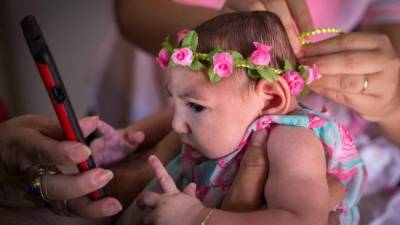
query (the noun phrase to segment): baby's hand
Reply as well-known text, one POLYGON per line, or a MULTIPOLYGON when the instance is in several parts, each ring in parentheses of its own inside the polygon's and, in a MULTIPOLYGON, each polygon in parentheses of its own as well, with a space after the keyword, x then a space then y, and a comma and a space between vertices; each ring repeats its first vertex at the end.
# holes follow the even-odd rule
POLYGON ((149 156, 149 162, 159 182, 162 192, 162 194, 146 191, 141 193, 137 199, 137 204, 140 209, 153 209, 146 212, 144 219, 144 224, 165 225, 170 225, 183 224, 188 225, 192 224, 195 225, 200 224, 203 218, 207 213, 208 209, 196 198, 196 185, 193 183, 189 184, 181 193, 178 189, 172 178, 166 170, 159 159, 155 156, 149 156))
POLYGON ((97 164, 102 166, 116 162, 124 158, 136 150, 143 141, 145 137, 144 133, 142 131, 128 130, 121 129, 117 130, 108 124, 99 120, 98 129, 102 136, 96 139, 89 145, 92 150, 94 159, 97 164))

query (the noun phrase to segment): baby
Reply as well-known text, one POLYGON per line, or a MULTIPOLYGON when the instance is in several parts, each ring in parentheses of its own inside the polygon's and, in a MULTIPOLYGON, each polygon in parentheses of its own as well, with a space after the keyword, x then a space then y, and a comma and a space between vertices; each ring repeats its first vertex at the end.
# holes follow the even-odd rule
POLYGON ((180 137, 182 144, 181 154, 166 167, 169 175, 155 156, 149 159, 161 186, 160 190, 155 179, 137 201, 138 205, 153 208, 142 217, 140 210, 136 209, 129 213, 134 221, 158 224, 266 224, 270 225, 281 224, 327 224, 328 212, 328 198, 327 173, 336 176, 346 189, 345 199, 333 210, 340 213, 340 224, 357 224, 359 218, 357 205, 366 176, 363 164, 352 141, 351 136, 343 127, 329 118, 326 113, 315 112, 300 105, 296 99, 306 94, 308 90, 307 84, 318 78, 319 74, 315 66, 298 65, 292 51, 285 31, 278 17, 269 12, 237 12, 222 15, 207 21, 190 31, 185 30, 178 34, 178 43, 174 46, 167 39, 157 59, 162 67, 170 69, 170 77, 166 88, 172 100, 174 107, 173 129, 180 137), (268 130, 269 135, 264 146, 269 163, 268 178, 264 186, 264 195, 266 207, 258 211, 237 213, 220 210, 223 199, 230 187, 239 168, 241 157, 252 133, 262 129, 268 130))

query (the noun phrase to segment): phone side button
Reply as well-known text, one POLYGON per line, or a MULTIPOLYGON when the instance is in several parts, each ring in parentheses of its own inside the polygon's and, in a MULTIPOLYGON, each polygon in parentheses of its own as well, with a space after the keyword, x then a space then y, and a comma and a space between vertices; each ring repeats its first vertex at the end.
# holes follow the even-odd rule
POLYGON ((60 87, 56 86, 56 87, 51 88, 51 90, 53 94, 54 100, 58 103, 63 103, 65 100, 65 95, 63 89, 60 87))

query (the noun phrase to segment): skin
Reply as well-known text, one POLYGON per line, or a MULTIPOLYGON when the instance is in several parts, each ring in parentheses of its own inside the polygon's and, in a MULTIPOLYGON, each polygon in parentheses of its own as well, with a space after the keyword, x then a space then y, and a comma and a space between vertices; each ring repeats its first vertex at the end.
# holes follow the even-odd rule
MULTIPOLYGON (((297 38, 298 32, 314 28, 312 20, 304 0, 264 0, 260 1, 248 0, 227 0, 224 10, 238 10, 242 11, 253 10, 268 10, 278 15, 283 22, 293 49, 302 64, 316 64, 321 71, 322 77, 319 81, 310 87, 313 91, 332 100, 342 104, 359 113, 363 118, 372 123, 376 123, 382 130, 384 135, 395 144, 400 144, 400 126, 397 122, 400 118, 400 83, 399 79, 400 29, 399 23, 386 24, 362 27, 362 33, 358 34, 351 33, 342 35, 331 40, 308 45, 301 48, 297 38), (368 86, 367 91, 361 93, 364 77, 368 77, 368 86), (355 43, 358 48, 353 48, 355 43)), ((176 32, 184 27, 193 27, 201 22, 217 15, 221 12, 196 7, 184 6, 167 1, 159 0, 151 0, 144 2, 133 3, 127 0, 116 0, 116 13, 121 32, 126 38, 154 55, 158 53, 160 44, 168 34, 172 37, 176 32), (145 12, 155 12, 159 17, 146 18, 145 12), (160 5, 154 9, 153 5, 160 5), (144 28, 150 32, 143 32, 144 28), (135 19, 135 23, 130 22, 135 19)))
MULTIPOLYGON (((173 126, 183 142, 189 139, 193 141, 200 154, 208 158, 218 158, 229 154, 233 150, 227 151, 231 144, 240 142, 241 136, 234 135, 236 130, 242 131, 242 127, 246 129, 255 116, 273 111, 279 114, 285 114, 297 108, 297 104, 291 96, 286 82, 279 80, 275 83, 270 84, 260 79, 255 86, 244 85, 240 76, 225 78, 217 84, 211 84, 201 72, 194 72, 184 68, 179 68, 172 71, 169 87, 175 107, 174 121, 180 119, 173 126), (222 147, 216 148, 211 152, 215 142, 222 147), (246 101, 242 101, 243 90, 246 95, 246 101), (232 112, 236 105, 241 106, 232 112), (248 117, 249 123, 243 124, 248 117), (280 104, 270 104, 277 101, 280 104), (211 133, 216 136, 207 136, 211 133)), ((242 213, 234 213, 221 210, 216 210, 207 224, 219 224, 236 222, 234 224, 283 224, 327 224, 329 211, 328 206, 328 187, 326 177, 325 155, 320 141, 309 129, 278 126, 271 130, 270 138, 261 148, 268 154, 269 164, 268 179, 264 184, 264 198, 268 200, 268 209, 242 213)), ((175 224, 179 222, 186 224, 200 224, 199 220, 207 209, 193 194, 193 184, 189 185, 180 193, 173 181, 157 158, 152 156, 149 161, 163 190, 163 194, 145 192, 139 196, 138 201, 153 209, 145 218, 145 223, 162 224, 175 224)))
POLYGON ((212 159, 219 158, 229 153, 238 146, 240 140, 246 130, 248 125, 258 116, 262 106, 261 101, 253 97, 252 91, 247 95, 247 87, 248 83, 244 74, 239 77, 233 76, 217 84, 213 85, 207 80, 202 72, 193 72, 185 67, 180 67, 173 70, 167 87, 168 91, 171 95, 174 106, 174 114, 172 124, 174 131, 179 134, 181 142, 186 144, 201 152, 199 155, 212 159), (248 109, 248 107, 256 107, 255 111, 246 111, 242 110, 234 113, 232 109, 236 109, 241 107, 248 109), (214 149, 219 149, 218 153, 214 149))

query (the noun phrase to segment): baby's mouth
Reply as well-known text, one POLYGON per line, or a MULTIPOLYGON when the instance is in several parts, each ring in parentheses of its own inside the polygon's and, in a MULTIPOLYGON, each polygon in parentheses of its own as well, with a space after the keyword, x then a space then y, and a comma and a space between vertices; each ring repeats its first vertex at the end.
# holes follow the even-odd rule
POLYGON ((187 142, 182 142, 183 145, 185 145, 185 150, 189 153, 192 158, 197 159, 204 157, 204 155, 198 150, 189 144, 185 143, 187 142))

